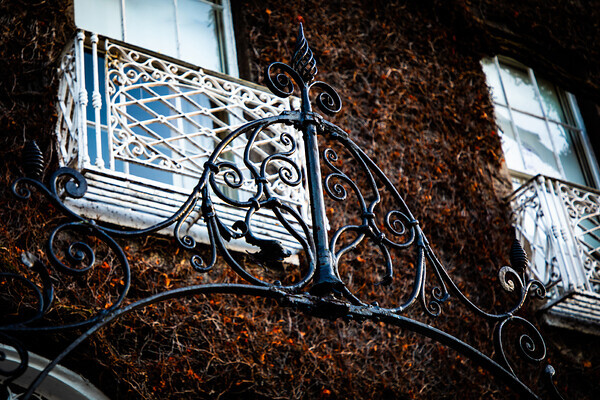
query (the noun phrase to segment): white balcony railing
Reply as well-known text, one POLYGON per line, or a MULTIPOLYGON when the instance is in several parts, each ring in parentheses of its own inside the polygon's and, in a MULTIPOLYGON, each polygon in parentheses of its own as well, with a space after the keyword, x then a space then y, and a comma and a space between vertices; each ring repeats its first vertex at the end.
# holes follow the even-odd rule
POLYGON ((595 190, 555 179, 538 175, 527 182, 512 194, 513 221, 519 238, 530 255, 530 273, 545 284, 548 290, 549 303, 544 307, 552 315, 600 325, 600 192, 595 190))
MULTIPOLYGON (((60 80, 56 133, 60 163, 82 170, 88 181, 89 189, 85 197, 71 204, 85 216, 137 228, 144 227, 168 217, 180 206, 201 176, 204 163, 221 139, 246 122, 278 114, 290 108, 297 99, 280 99, 257 85, 181 63, 165 57, 79 30, 75 40, 64 52, 59 69, 60 80)), ((289 150, 280 139, 283 132, 294 135, 300 148, 291 158, 302 166, 302 141, 290 126, 276 125, 263 130, 255 142, 250 159, 258 163, 275 150, 289 150)), ((294 207, 307 219, 306 191, 283 184, 276 168, 268 178, 271 188, 282 201, 294 207)), ((255 228, 258 235, 276 235, 290 248, 300 248, 299 244, 288 234, 275 217, 264 212, 257 219, 255 228)), ((242 160, 247 140, 240 136, 221 155, 224 160, 236 162, 242 160)), ((248 198, 255 187, 247 168, 240 161, 237 165, 246 179, 233 196, 248 198)), ((222 204, 216 204, 230 223, 241 217, 241 211, 222 204)), ((193 228, 190 234, 205 240, 206 230, 193 228)), ((232 248, 247 249, 245 244, 238 242, 232 248)))

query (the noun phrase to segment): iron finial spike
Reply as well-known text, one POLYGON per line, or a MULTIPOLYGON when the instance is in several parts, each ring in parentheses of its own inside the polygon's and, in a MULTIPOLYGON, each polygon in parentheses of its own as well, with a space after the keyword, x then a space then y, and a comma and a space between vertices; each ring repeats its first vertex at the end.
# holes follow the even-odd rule
POLYGON ((301 47, 303 43, 306 43, 306 39, 304 33, 303 27, 303 23, 301 22, 300 21, 298 33, 295 46, 293 58, 293 63, 294 63, 298 55, 300 47, 301 47))
POLYGON ((305 83, 311 83, 318 71, 316 64, 316 61, 305 37, 302 23, 300 23, 299 30, 293 57, 292 60, 292 68, 298 73, 305 83))

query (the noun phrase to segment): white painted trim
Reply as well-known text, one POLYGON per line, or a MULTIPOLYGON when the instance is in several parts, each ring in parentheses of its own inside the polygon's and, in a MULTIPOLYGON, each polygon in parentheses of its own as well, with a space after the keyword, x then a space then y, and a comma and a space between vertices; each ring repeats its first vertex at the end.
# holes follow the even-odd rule
POLYGON ((581 129, 580 135, 581 143, 582 141, 583 152, 590 169, 594 183, 596 188, 600 188, 600 173, 597 159, 592 149, 592 146, 588 136, 582 116, 575 96, 571 92, 566 92, 568 102, 577 126, 581 129))
POLYGON ((222 0, 222 7, 223 31, 223 38, 225 46, 225 56, 227 63, 227 74, 236 78, 240 77, 239 76, 238 63, 233 23, 230 0, 222 0))
MULTIPOLYGON (((78 214, 88 218, 136 229, 146 228, 167 219, 184 203, 188 195, 181 190, 166 190, 124 179, 112 175, 110 171, 95 169, 91 169, 83 172, 88 182, 88 191, 83 199, 65 199, 65 203, 78 214)), ((273 216, 259 210, 253 220, 253 229, 258 237, 280 240, 285 247, 295 253, 302 249, 299 243, 290 235, 282 224, 273 216)), ((226 225, 231 226, 235 221, 244 219, 245 215, 244 211, 216 202, 215 207, 219 216, 226 225)), ((208 232, 203 220, 199 218, 187 233, 200 243, 209 243, 208 232)), ((226 245, 231 251, 252 252, 258 252, 258 248, 249 244, 244 240, 233 240, 226 245)), ((158 233, 173 236, 173 225, 158 233)), ((300 232, 300 227, 292 221, 292 225, 300 232)))

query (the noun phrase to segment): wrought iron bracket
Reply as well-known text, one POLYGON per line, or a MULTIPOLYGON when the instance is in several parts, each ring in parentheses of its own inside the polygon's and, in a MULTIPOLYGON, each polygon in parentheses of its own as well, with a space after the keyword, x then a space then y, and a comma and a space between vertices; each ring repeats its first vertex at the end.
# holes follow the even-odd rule
MULTIPOLYGON (((0 272, 2 284, 18 283, 34 293, 37 300, 36 313, 0 325, 0 341, 17 349, 22 358, 19 367, 9 371, 0 370, 7 383, 22 374, 27 367, 27 351, 16 338, 22 332, 50 332, 68 329, 83 329, 83 333, 57 356, 30 386, 23 399, 29 398, 52 368, 88 337, 107 324, 136 309, 173 298, 214 293, 272 298, 280 304, 319 318, 379 321, 404 328, 433 339, 467 356, 526 398, 539 399, 537 394, 520 380, 505 350, 504 336, 508 326, 519 328, 520 340, 517 352, 527 361, 544 364, 546 356, 545 343, 537 327, 518 315, 529 295, 544 298, 544 286, 526 275, 527 257, 517 241, 511 250, 511 267, 501 267, 498 276, 503 289, 516 294, 516 303, 504 313, 488 313, 470 301, 455 283, 435 254, 418 222, 395 187, 380 168, 353 142, 347 133, 312 110, 310 91, 317 91, 316 106, 325 116, 340 112, 342 101, 331 85, 316 80, 317 65, 301 25, 291 65, 275 62, 267 68, 265 76, 268 88, 277 96, 286 97, 298 92, 301 102, 300 109, 250 122, 233 131, 218 144, 204 166, 203 174, 187 199, 174 214, 153 226, 135 230, 117 228, 86 219, 65 205, 65 198, 78 199, 87 193, 86 177, 71 168, 59 168, 45 184, 42 180, 43 158, 35 143, 29 143, 25 152, 25 176, 16 180, 11 188, 15 196, 24 201, 30 199, 32 190, 40 191, 68 220, 51 231, 46 253, 50 267, 38 260, 30 262, 31 268, 41 279, 36 284, 29 278, 10 272, 0 272), (189 286, 165 291, 134 302, 125 302, 131 283, 129 260, 116 238, 143 237, 171 227, 180 248, 192 252, 189 265, 199 273, 207 273, 216 267, 218 256, 247 284, 217 283, 189 286), (85 320, 56 326, 48 325, 44 317, 53 304, 53 284, 48 272, 81 276, 96 268, 95 250, 81 238, 90 237, 111 250, 122 273, 117 298, 108 306, 85 320), (344 256, 366 242, 378 249, 385 261, 379 285, 388 285, 394 281, 393 251, 401 251, 414 256, 412 287, 403 299, 391 299, 395 304, 383 306, 360 298, 340 276, 339 265, 344 256), (271 213, 302 247, 307 267, 297 267, 294 278, 283 282, 259 276, 230 252, 226 243, 234 239, 243 239, 260 250, 253 257, 268 266, 280 263, 291 254, 277 239, 257 234, 252 218, 259 211, 271 213), (442 312, 442 304, 453 297, 480 318, 493 324, 494 359, 451 334, 405 316, 406 310, 418 304, 427 316, 436 317, 442 312), (291 187, 309 186, 311 219, 308 223, 294 207, 280 201, 266 177, 270 173, 278 174, 281 182, 291 187), (279 139, 282 149, 257 160, 249 155, 259 132, 279 124, 290 125, 302 133, 302 147, 290 134, 282 133, 279 139), (359 210, 356 222, 328 231, 324 194, 334 201, 341 202, 352 196, 359 210), (318 135, 336 143, 362 172, 361 184, 340 169, 338 153, 331 147, 319 152, 318 135), (234 162, 220 159, 219 155, 239 137, 246 140, 243 162, 251 175, 244 176, 234 162), (209 257, 205 261, 201 256, 196 239, 187 233, 190 226, 197 223, 200 213, 210 239, 209 257), (220 220, 217 203, 223 203, 243 211, 244 216, 230 226, 220 220), (232 197, 224 187, 233 190, 240 187, 244 178, 253 181, 255 192, 250 198, 243 199, 232 197), (57 251, 64 241, 56 239, 64 233, 75 239, 65 250, 57 251), (290 156, 304 148, 305 166, 297 165, 290 156), (381 191, 386 191, 394 204, 383 211, 381 191), (428 266, 433 273, 436 285, 428 292, 426 285, 428 266), (322 164, 329 172, 325 177, 321 171, 322 164)), ((545 372, 546 382, 553 388, 553 368, 548 365, 545 372)), ((553 390, 555 398, 562 398, 553 390)))

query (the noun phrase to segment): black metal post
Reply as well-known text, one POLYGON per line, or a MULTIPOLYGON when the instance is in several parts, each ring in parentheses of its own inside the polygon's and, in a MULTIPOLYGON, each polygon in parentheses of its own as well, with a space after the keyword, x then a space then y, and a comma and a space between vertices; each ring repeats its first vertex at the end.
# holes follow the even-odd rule
POLYGON ((309 118, 312 112, 308 91, 306 85, 302 90, 301 119, 303 123, 303 136, 305 148, 307 175, 309 187, 310 205, 312 224, 312 234, 316 248, 317 264, 313 284, 310 290, 312 294, 321 296, 341 290, 343 283, 338 277, 334 268, 327 235, 325 209, 321 173, 317 135, 314 119, 309 118))

